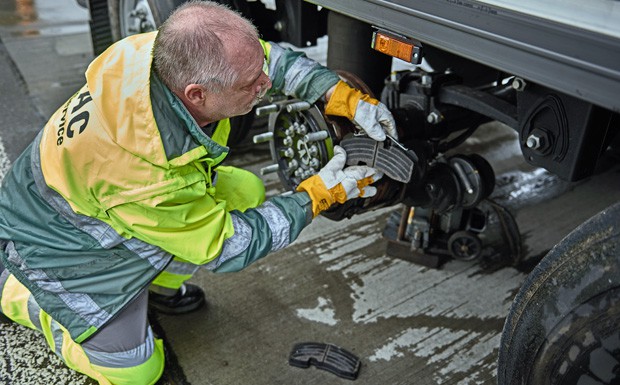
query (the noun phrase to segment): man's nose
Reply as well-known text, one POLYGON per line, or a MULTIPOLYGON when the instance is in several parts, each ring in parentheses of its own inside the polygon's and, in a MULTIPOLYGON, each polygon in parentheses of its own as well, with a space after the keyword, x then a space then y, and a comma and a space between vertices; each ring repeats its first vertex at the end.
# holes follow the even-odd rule
POLYGON ((262 83, 262 88, 266 89, 264 90, 268 90, 272 87, 272 83, 269 77, 265 74, 264 73, 265 81, 263 85, 262 83))

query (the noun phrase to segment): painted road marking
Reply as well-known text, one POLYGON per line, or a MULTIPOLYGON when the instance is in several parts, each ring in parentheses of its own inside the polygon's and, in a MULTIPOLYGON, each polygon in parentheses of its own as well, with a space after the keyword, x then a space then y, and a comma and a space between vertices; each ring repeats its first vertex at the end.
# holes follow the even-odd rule
POLYGON ((297 309, 297 316, 308 320, 326 324, 332 326, 336 325, 338 323, 338 319, 335 318, 335 310, 333 309, 333 305, 330 299, 327 299, 323 297, 318 297, 318 307, 311 309, 297 309))

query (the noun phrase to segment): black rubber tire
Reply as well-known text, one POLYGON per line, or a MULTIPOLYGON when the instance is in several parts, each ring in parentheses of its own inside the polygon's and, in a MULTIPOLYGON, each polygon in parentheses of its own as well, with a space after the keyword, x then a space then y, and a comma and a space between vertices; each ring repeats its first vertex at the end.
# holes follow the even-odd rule
POLYGON ((516 297, 506 320, 501 340, 498 365, 498 385, 533 385, 620 384, 620 266, 620 202, 593 217, 572 232, 550 251, 528 277, 516 297))
POLYGON ((390 73, 392 61, 392 57, 373 50, 370 46, 373 30, 372 26, 353 18, 331 11, 328 15, 328 44, 327 67, 336 70, 343 70, 355 74, 365 83, 375 95, 381 95, 385 79, 390 73))
MULTIPOLYGON (((122 14, 122 7, 121 2, 128 1, 136 1, 134 0, 108 0, 108 9, 110 20, 110 26, 113 40, 116 41, 121 39, 127 36, 127 34, 121 31, 121 19, 126 16, 122 14)), ((186 1, 184 0, 148 0, 148 4, 151 10, 156 26, 161 25, 175 8, 186 1)))

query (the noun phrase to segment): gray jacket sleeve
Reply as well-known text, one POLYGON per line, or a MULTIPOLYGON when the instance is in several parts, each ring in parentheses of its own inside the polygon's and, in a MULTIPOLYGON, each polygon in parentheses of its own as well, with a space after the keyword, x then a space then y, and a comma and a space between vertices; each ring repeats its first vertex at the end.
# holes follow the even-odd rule
POLYGON ((241 270, 255 261, 265 256, 269 253, 287 246, 297 238, 300 233, 311 221, 312 217, 311 202, 307 193, 303 192, 271 198, 257 208, 249 209, 244 212, 236 211, 231 212, 234 229, 234 235, 226 239, 220 255, 214 260, 204 265, 207 269, 217 272, 232 272, 241 270))
POLYGON ((339 79, 338 75, 334 72, 315 61, 306 57, 304 53, 283 48, 276 43, 270 42, 271 46, 268 63, 269 65, 269 76, 273 85, 272 92, 281 92, 288 96, 292 96, 311 103, 316 102, 330 88, 337 83, 339 79))

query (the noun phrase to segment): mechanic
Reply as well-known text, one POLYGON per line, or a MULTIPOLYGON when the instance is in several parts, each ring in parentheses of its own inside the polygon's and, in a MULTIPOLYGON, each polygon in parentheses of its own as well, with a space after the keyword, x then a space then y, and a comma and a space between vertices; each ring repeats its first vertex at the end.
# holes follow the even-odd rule
POLYGON ((205 302, 203 290, 186 282, 201 266, 213 272, 234 272, 291 243, 315 216, 335 203, 342 203, 351 198, 373 196, 377 190, 370 185, 383 175, 367 166, 345 167, 346 153, 336 145, 333 157, 319 173, 303 181, 295 193, 266 199, 262 180, 247 171, 222 164, 230 149, 225 145, 230 128, 229 117, 246 114, 269 92, 279 92, 313 103, 323 97, 328 114, 348 117, 372 138, 382 140, 396 132, 392 116, 383 104, 344 84, 335 73, 299 53, 259 39, 256 28, 239 14, 215 2, 192 1, 179 7, 157 31, 133 36, 116 43, 92 62, 86 72, 86 84, 55 113, 37 137, 13 165, 0 190, 0 316, 42 332, 49 346, 68 366, 104 384, 154 384, 165 368, 162 341, 154 337, 147 318, 147 307, 176 315, 199 309, 205 302))

